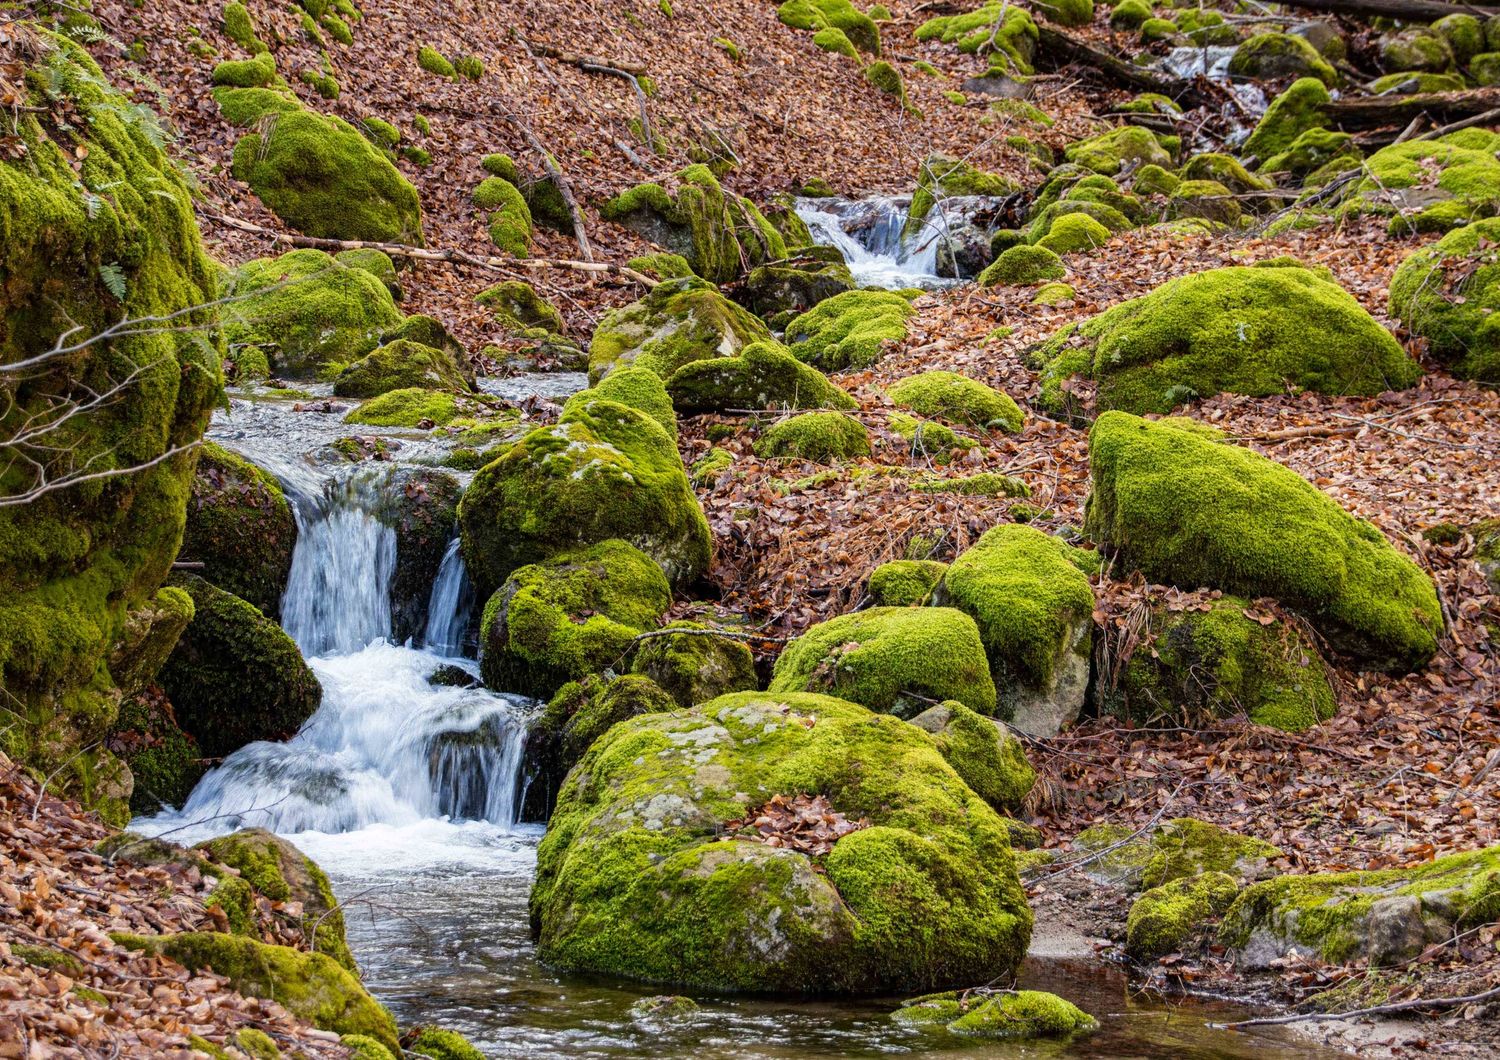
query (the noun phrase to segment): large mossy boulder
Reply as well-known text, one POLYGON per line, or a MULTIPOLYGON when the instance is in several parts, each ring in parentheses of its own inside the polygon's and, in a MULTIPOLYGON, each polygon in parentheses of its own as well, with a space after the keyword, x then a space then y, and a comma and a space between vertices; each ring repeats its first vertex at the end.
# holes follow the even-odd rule
POLYGON ((1365 173, 1342 191, 1342 201, 1335 211, 1338 216, 1372 214, 1391 217, 1387 230, 1399 236, 1416 232, 1445 232, 1500 213, 1500 134, 1470 128, 1435 140, 1403 142, 1382 148, 1365 160, 1365 173))
POLYGON ((894 717, 814 693, 746 693, 725 696, 687 711, 648 715, 615 726, 593 746, 566 782, 540 850, 530 909, 541 958, 553 967, 710 991, 838 995, 901 993, 1010 975, 1024 956, 1033 920, 1015 873, 1005 822, 946 763, 927 734, 894 717), (823 841, 769 845, 752 823, 765 806, 775 812, 797 796, 825 799, 832 822, 823 841))
POLYGON ((611 401, 597 400, 565 410, 557 424, 532 431, 478 472, 459 505, 459 519, 464 559, 481 597, 493 592, 515 569, 570 549, 614 538, 625 540, 652 557, 676 587, 688 584, 707 570, 712 554, 712 537, 675 445, 660 425, 646 413, 611 401))
POLYGON ((621 540, 607 540, 588 547, 562 553, 544 561, 516 569, 485 605, 481 627, 481 672, 490 688, 540 698, 550 697, 561 685, 610 668, 623 671, 637 635, 655 627, 671 602, 671 589, 660 568, 645 554, 621 540))
POLYGON ((1284 393, 1288 385, 1321 393, 1371 395, 1414 385, 1422 371, 1390 333, 1380 326, 1346 290, 1304 267, 1278 264, 1274 267, 1235 266, 1182 276, 1056 334, 1032 354, 1041 371, 1041 403, 1053 411, 1084 414, 1070 390, 1071 380, 1094 381, 1094 410, 1120 409, 1137 413, 1165 413, 1184 401, 1226 392, 1260 396, 1284 393))
POLYGON ((393 1016, 366 991, 355 975, 325 954, 272 945, 236 935, 207 932, 186 932, 156 937, 126 936, 119 939, 127 947, 163 956, 191 970, 209 970, 226 978, 232 990, 246 996, 273 1000, 292 1013, 325 1031, 370 1037, 391 1050, 393 1056, 401 1055, 396 1024, 393 1016))
POLYGON ((466 366, 457 361, 451 352, 411 340, 398 339, 379 347, 346 367, 335 377, 333 387, 335 396, 365 399, 375 397, 393 390, 415 387, 429 389, 464 391, 472 390, 472 378, 466 366))
POLYGON ((1112 176, 1129 167, 1151 164, 1168 167, 1172 164, 1172 157, 1151 131, 1136 125, 1124 125, 1069 145, 1063 153, 1066 161, 1103 175, 1112 176))
POLYGON ((247 602, 193 575, 173 575, 173 584, 187 592, 193 599, 194 616, 159 674, 159 682, 169 698, 181 728, 194 738, 206 757, 223 757, 251 741, 288 739, 321 703, 322 689, 291 638, 280 627, 247 602))
POLYGON ((1039 735, 1053 735, 1080 713, 1088 683, 1094 598, 1089 574, 1098 570, 1097 556, 1023 524, 992 528, 950 565, 933 596, 933 603, 963 611, 976 621, 998 695, 998 713, 1024 731, 1039 735))
POLYGON ((1008 1041, 1022 1041, 1036 1039, 1070 1039, 1096 1030, 1099 1022, 1070 1002, 1054 994, 1032 990, 995 991, 980 989, 931 994, 906 1001, 891 1017, 906 1027, 944 1030, 959 1037, 1008 1041))
POLYGON ((589 380, 595 383, 617 368, 634 367, 649 369, 665 380, 690 362, 734 355, 750 343, 771 340, 771 333, 760 320, 722 295, 715 287, 698 279, 689 278, 662 282, 639 301, 606 313, 600 320, 589 346, 589 380))
POLYGON ((210 441, 202 445, 187 507, 187 519, 179 560, 205 564, 199 573, 206 580, 254 605, 273 620, 279 616, 280 601, 288 580, 298 531, 291 507, 276 479, 258 466, 210 441))
POLYGON ((1299 627, 1268 614, 1253 613, 1250 601, 1228 595, 1203 606, 1176 610, 1162 604, 1153 605, 1149 630, 1130 655, 1106 698, 1123 714, 1143 724, 1170 721, 1193 725, 1243 713, 1256 723, 1297 733, 1333 716, 1338 701, 1317 647, 1299 627))
POLYGON ((910 719, 925 710, 933 700, 954 700, 986 716, 995 712, 996 695, 980 633, 972 617, 951 608, 878 607, 836 617, 814 625, 788 644, 776 662, 771 692, 814 692, 834 695, 876 711, 910 719))
POLYGON ((857 401, 815 368, 800 361, 774 341, 759 341, 747 346, 736 356, 692 361, 674 372, 666 383, 675 410, 688 414, 736 409, 818 409, 852 410, 858 407, 857 401))
POLYGON ((573 394, 564 405, 564 409, 582 407, 595 400, 607 400, 635 409, 648 415, 662 427, 675 443, 678 437, 678 426, 671 398, 668 394, 661 376, 644 367, 617 368, 592 387, 573 394))
POLYGON ((1311 130, 1322 127, 1327 121, 1324 108, 1333 101, 1327 87, 1319 78, 1303 77, 1295 81, 1283 92, 1273 99, 1243 147, 1243 154, 1263 162, 1288 149, 1298 137, 1311 130))
POLYGON ((218 89, 215 94, 226 120, 250 130, 234 145, 232 176, 245 182, 276 216, 299 231, 312 237, 421 245, 423 241, 421 205, 417 191, 382 150, 355 127, 337 116, 323 116, 294 103, 289 108, 285 96, 262 88, 218 89))
POLYGON ((932 735, 938 750, 970 788, 994 808, 1005 814, 1019 814, 1036 780, 1036 775, 1026 757, 1020 741, 999 721, 975 712, 960 702, 949 700, 928 708, 911 719, 912 724, 932 735))
POLYGON ((1449 365, 1455 375, 1500 387, 1500 218, 1489 218, 1451 232, 1432 245, 1415 250, 1400 265, 1391 282, 1389 308, 1413 334, 1427 338, 1432 355, 1449 365))
POLYGON ((1239 894, 1239 886, 1233 877, 1221 872, 1206 872, 1198 875, 1181 878, 1150 889, 1135 899, 1127 916, 1125 949, 1128 955, 1138 961, 1151 961, 1184 949, 1207 935, 1209 926, 1229 908, 1239 894))
POLYGON ((1244 891, 1229 909, 1220 928, 1219 942, 1236 952, 1237 963, 1247 968, 1261 968, 1290 955, 1312 956, 1334 964, 1363 959, 1374 965, 1401 965, 1419 956, 1429 945, 1449 942, 1457 932, 1500 919, 1500 847, 1442 857, 1418 867, 1299 876, 1285 875, 1256 884, 1244 891))
POLYGON ((854 290, 830 298, 790 321, 786 327, 785 340, 795 358, 826 372, 868 367, 880 359, 886 343, 899 342, 907 337, 906 320, 915 312, 907 298, 897 293, 869 290, 854 290))
POLYGON ((641 184, 608 201, 599 211, 605 219, 616 221, 685 259, 697 275, 713 283, 723 283, 740 277, 746 269, 787 258, 787 247, 780 233, 750 200, 725 190, 706 165, 692 165, 677 173, 673 192, 656 183, 641 184))
POLYGON ((1229 62, 1229 73, 1239 77, 1266 80, 1278 80, 1311 77, 1330 87, 1339 82, 1338 73, 1304 37, 1283 33, 1262 33, 1251 37, 1237 47, 1229 62))
POLYGON ((735 638, 732 631, 720 631, 698 623, 678 621, 665 626, 660 635, 640 643, 631 666, 632 672, 649 678, 683 707, 690 707, 725 694, 756 689, 758 685, 754 656, 743 640, 735 638))
POLYGON ((106 665, 129 611, 153 598, 178 550, 195 456, 189 447, 206 427, 220 384, 215 268, 203 251, 187 179, 162 148, 160 130, 147 111, 112 89, 97 65, 78 45, 24 23, 10 23, 15 98, 7 122, 8 148, 0 159, 0 235, 5 275, 0 303, 0 364, 10 366, 46 354, 66 335, 75 343, 126 319, 172 318, 173 328, 136 328, 18 372, 0 372, 0 437, 14 439, 21 425, 52 424, 39 449, 6 447, 0 491, 13 500, 43 483, 26 469, 37 459, 53 483, 80 469, 114 474, 8 507, 0 521, 0 682, 9 711, 0 750, 49 779, 50 792, 81 798, 116 824, 127 818, 128 774, 101 744, 115 718, 118 699, 106 665), (86 414, 58 422, 58 396, 103 394, 117 387, 117 395, 86 414))
POLYGON ((1150 581, 1187 587, 1210 587, 1249 597, 1268 596, 1308 619, 1328 642, 1364 668, 1400 672, 1422 667, 1435 653, 1444 622, 1432 579, 1367 521, 1352 516, 1292 470, 1254 452, 1166 422, 1149 422, 1123 412, 1108 412, 1096 421, 1089 436, 1093 489, 1088 502, 1085 529, 1094 540, 1113 549, 1124 569, 1140 569, 1150 581))
POLYGON ((403 321, 386 286, 377 277, 363 269, 342 264, 322 251, 302 248, 274 258, 252 259, 229 275, 223 286, 225 334, 232 351, 253 346, 265 353, 273 369, 296 378, 342 368, 378 347, 382 335, 403 321))

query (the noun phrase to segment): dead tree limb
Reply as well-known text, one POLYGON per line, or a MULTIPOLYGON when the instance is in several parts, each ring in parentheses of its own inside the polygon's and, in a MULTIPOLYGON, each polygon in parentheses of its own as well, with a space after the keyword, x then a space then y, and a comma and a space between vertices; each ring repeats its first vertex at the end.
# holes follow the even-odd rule
POLYGON ((530 147, 540 158, 549 178, 558 191, 569 211, 574 229, 574 236, 578 243, 580 256, 586 263, 593 263, 593 254, 587 235, 582 213, 569 181, 554 157, 529 126, 518 114, 508 100, 502 98, 502 116, 519 131, 530 147))
POLYGON ((1385 96, 1339 100, 1325 105, 1322 109, 1330 124, 1343 131, 1358 131, 1388 126, 1405 127, 1419 114, 1438 123, 1456 123, 1442 131, 1447 132, 1492 120, 1500 109, 1500 86, 1460 91, 1391 97, 1385 96))
POLYGON ((1071 64, 1109 82, 1139 91, 1160 93, 1188 107, 1214 105, 1216 98, 1193 82, 1175 78, 1141 68, 1046 25, 1039 25, 1038 60, 1054 69, 1071 64))
POLYGON ((394 257, 412 260, 457 263, 508 273, 518 270, 564 269, 579 272, 616 276, 649 288, 655 287, 658 281, 636 270, 615 263, 541 258, 517 258, 477 255, 453 248, 436 249, 370 241, 329 239, 282 232, 236 218, 205 212, 199 216, 228 228, 269 237, 274 241, 290 245, 328 250, 375 249, 394 257))
POLYGON ((1334 1021, 1372 1015, 1389 1015, 1426 1010, 1439 1010, 1486 1002, 1500 998, 1500 985, 1478 993, 1459 997, 1443 998, 1418 998, 1402 1002, 1372 1006, 1343 1012, 1320 1012, 1256 1018, 1228 1023, 1213 1023, 1208 1025, 1217 1029, 1238 1029, 1251 1027, 1279 1025, 1301 1022, 1334 1021))
POLYGON ((647 95, 637 76, 624 70, 612 66, 589 63, 582 63, 579 68, 589 72, 619 77, 629 82, 633 89, 637 98, 639 114, 642 127, 642 137, 648 149, 655 155, 656 151, 649 117, 647 95))
POLYGON ((637 77, 646 75, 648 69, 642 64, 621 60, 608 59, 569 52, 545 43, 523 38, 518 32, 517 39, 525 41, 528 48, 536 53, 560 62, 586 69, 591 66, 610 68, 637 77))
POLYGON ((1430 22, 1450 14, 1465 13, 1482 18, 1500 14, 1500 7, 1475 5, 1437 0, 1280 0, 1285 6, 1340 15, 1352 15, 1370 17, 1387 17, 1409 21, 1430 22))

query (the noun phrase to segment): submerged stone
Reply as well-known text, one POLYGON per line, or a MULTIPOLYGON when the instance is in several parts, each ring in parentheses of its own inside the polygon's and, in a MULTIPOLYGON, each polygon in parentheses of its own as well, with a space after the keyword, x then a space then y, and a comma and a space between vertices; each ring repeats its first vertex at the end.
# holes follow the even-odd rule
POLYGON ((1068 1001, 1050 993, 1028 990, 1002 991, 978 989, 971 991, 954 991, 917 998, 906 1002, 892 1017, 898 1022, 913 1027, 943 1027, 951 1033, 965 1037, 1005 1040, 1021 1040, 1043 1038, 1066 1038, 1093 1031, 1098 1027, 1097 1021, 1068 1001))

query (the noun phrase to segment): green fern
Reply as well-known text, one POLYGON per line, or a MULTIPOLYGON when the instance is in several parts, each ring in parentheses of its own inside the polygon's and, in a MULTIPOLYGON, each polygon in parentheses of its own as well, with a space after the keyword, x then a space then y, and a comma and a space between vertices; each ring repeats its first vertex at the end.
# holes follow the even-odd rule
POLYGON ((128 288, 126 278, 118 262, 99 265, 98 272, 101 280, 117 301, 123 302, 126 297, 128 288))

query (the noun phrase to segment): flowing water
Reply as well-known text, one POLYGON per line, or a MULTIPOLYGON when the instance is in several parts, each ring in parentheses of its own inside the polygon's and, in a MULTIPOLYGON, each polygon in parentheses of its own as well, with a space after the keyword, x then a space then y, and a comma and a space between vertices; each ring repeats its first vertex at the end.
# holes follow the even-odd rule
POLYGON ((913 1055, 964 1057, 1183 1057, 1280 1059, 1324 1055, 1280 1037, 1260 1039, 1209 1030, 1205 1021, 1242 1015, 1240 1009, 1196 1002, 1173 1005, 1133 997, 1124 974, 1095 960, 1031 959, 1023 983, 1064 994, 1101 1019, 1101 1032, 1072 1044, 983 1045, 902 1029, 887 1017, 895 999, 841 1002, 707 999, 690 1018, 664 1025, 634 1020, 629 1007, 652 989, 555 974, 538 963, 529 933, 527 901, 541 827, 518 824, 525 723, 536 706, 525 699, 428 679, 440 670, 478 673, 463 647, 471 642, 474 599, 456 543, 450 546, 432 588, 422 647, 390 643, 389 583, 395 566, 393 535, 379 517, 390 476, 377 468, 322 467, 304 457, 326 443, 304 414, 262 406, 243 416, 239 400, 210 433, 278 473, 295 503, 300 533, 282 612, 324 690, 322 705, 291 741, 242 747, 202 779, 184 807, 135 824, 137 828, 187 843, 253 825, 284 835, 323 866, 348 912, 348 937, 369 987, 403 1023, 434 1023, 462 1031, 491 1057, 811 1057, 913 1055))
POLYGON ((832 246, 841 251, 858 286, 891 289, 918 287, 929 289, 952 285, 957 281, 937 275, 938 248, 947 231, 947 216, 941 203, 933 208, 921 229, 909 237, 903 236, 911 202, 911 196, 879 196, 861 200, 826 198, 796 200, 795 209, 818 244, 832 246))

